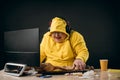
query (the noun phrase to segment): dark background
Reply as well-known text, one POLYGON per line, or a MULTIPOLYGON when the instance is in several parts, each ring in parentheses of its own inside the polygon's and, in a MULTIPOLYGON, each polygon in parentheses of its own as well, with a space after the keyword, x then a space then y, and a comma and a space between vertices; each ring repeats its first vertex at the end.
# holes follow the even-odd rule
POLYGON ((65 0, 42 0, 32 0, 34 1, 28 0, 30 1, 24 0, 14 0, 16 1, 10 0, 9 1, 3 0, 4 1, 1 0, 0 5, 0 69, 2 69, 4 65, 5 59, 4 52, 3 54, 3 50, 4 34, 3 36, 4 31, 10 30, 14 30, 28 28, 40 27, 41 35, 42 36, 47 30, 49 26, 49 22, 51 19, 52 18, 56 16, 60 16, 65 18, 70 22, 73 29, 78 31, 84 36, 87 46, 89 50, 90 56, 88 61, 87 64, 90 65, 94 66, 95 68, 99 68, 99 59, 104 58, 110 59, 109 60, 109 68, 120 68, 119 61, 120 61, 119 44, 120 44, 119 39, 120 15, 120 11, 119 4, 117 1, 113 0, 114 1, 106 0, 97 0, 92 1, 90 0, 86 1, 86 0, 81 1, 71 0, 73 1, 65 0))

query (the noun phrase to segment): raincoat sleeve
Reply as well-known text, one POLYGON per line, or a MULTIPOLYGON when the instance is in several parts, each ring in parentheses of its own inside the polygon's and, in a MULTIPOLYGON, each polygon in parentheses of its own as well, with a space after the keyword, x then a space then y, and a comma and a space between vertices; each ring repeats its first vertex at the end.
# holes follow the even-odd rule
POLYGON ((47 38, 46 40, 46 34, 44 34, 43 38, 40 44, 40 62, 43 62, 45 60, 46 56, 45 52, 45 48, 46 44, 45 46, 46 42, 47 38))
POLYGON ((88 60, 89 54, 88 49, 87 49, 85 41, 83 37, 80 33, 76 32, 74 32, 71 36, 71 46, 73 46, 73 50, 76 56, 76 59, 80 59, 85 62, 88 60))

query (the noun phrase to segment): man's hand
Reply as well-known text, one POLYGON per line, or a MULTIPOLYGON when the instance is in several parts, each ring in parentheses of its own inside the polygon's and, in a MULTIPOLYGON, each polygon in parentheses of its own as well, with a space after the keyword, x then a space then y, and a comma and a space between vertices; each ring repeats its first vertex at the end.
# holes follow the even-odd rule
POLYGON ((78 70, 84 70, 86 66, 86 64, 80 59, 76 59, 75 61, 74 59, 73 65, 73 69, 78 70))

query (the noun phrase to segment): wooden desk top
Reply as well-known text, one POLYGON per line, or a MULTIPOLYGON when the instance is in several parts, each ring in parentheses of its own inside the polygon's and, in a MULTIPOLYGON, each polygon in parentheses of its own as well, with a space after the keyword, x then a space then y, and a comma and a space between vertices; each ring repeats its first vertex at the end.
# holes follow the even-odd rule
POLYGON ((86 78, 82 78, 79 76, 73 76, 59 75, 52 75, 52 77, 50 78, 42 78, 34 76, 25 76, 17 77, 9 75, 7 75, 2 69, 0 72, 0 80, 120 80, 120 72, 118 71, 119 72, 115 71, 116 72, 112 71, 113 72, 107 71, 103 71, 103 72, 97 69, 95 71, 96 75, 94 77, 88 78, 84 79, 86 78))

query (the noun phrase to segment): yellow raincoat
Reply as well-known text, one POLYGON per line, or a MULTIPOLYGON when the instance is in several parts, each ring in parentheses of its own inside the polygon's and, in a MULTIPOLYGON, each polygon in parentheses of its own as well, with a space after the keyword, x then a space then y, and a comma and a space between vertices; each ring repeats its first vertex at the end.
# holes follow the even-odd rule
POLYGON ((82 35, 76 31, 72 30, 70 34, 69 35, 66 31, 66 27, 65 29, 67 23, 62 19, 57 17, 55 17, 52 21, 50 29, 50 31, 48 31, 48 32, 44 34, 42 41, 40 45, 40 62, 43 62, 45 59, 45 63, 50 63, 55 66, 72 66, 74 61, 77 57, 78 60, 78 58, 85 62, 88 60, 89 54, 88 50, 85 43, 84 39, 82 35), (55 31, 57 31, 65 33, 67 36, 67 37, 64 42, 60 43, 54 42, 54 41, 51 36, 50 34, 52 34, 50 33, 55 31))

